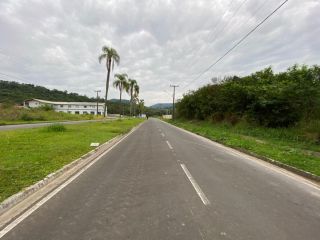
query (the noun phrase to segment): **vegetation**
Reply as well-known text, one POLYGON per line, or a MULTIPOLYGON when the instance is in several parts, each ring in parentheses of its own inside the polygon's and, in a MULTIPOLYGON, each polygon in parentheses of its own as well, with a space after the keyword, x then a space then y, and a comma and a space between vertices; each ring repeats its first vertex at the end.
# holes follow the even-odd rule
POLYGON ((119 64, 120 60, 120 57, 116 50, 114 48, 106 46, 103 46, 102 49, 102 53, 99 57, 99 63, 101 63, 105 58, 106 62, 107 74, 106 87, 105 98, 104 113, 104 117, 106 116, 106 112, 108 92, 109 86, 110 74, 111 70, 113 70, 115 62, 117 64, 119 64))
POLYGON ((270 128, 258 126, 253 126, 243 122, 233 125, 227 122, 218 122, 193 120, 193 121, 179 119, 170 122, 178 126, 225 145, 242 150, 246 150, 261 156, 270 158, 286 164, 312 173, 316 175, 320 176, 320 135, 318 134, 320 129, 320 122, 318 121, 309 122, 310 125, 300 124, 294 128, 270 128))
POLYGON ((101 119, 101 116, 89 115, 80 115, 58 112, 56 112, 49 107, 46 106, 38 108, 28 109, 21 107, 14 106, 4 104, 6 105, 0 105, 0 125, 10 124, 27 123, 39 122, 48 121, 53 121, 74 120, 72 121, 80 120, 84 120, 101 119))
POLYGON ((270 67, 246 77, 226 77, 222 82, 210 84, 187 94, 177 103, 177 111, 179 118, 174 124, 229 146, 249 151, 258 155, 270 158, 315 174, 320 176, 320 66, 311 67, 294 65, 286 71, 275 74, 270 67))
POLYGON ((91 150, 90 143, 95 142, 103 143, 120 134, 126 133, 134 126, 141 122, 141 119, 128 119, 122 120, 89 123, 74 125, 63 126, 64 130, 61 131, 62 127, 55 125, 55 127, 5 131, 0 131, 0 202, 6 198, 26 187, 42 179, 47 175, 59 169, 63 166, 78 158, 82 155, 91 150))
POLYGON ((128 79, 128 75, 126 74, 115 74, 115 81, 113 82, 113 86, 118 89, 119 89, 120 94, 119 99, 121 107, 119 110, 120 115, 124 115, 124 106, 121 104, 122 100, 122 94, 123 90, 128 91, 128 86, 129 88, 127 77, 128 79))
POLYGON ((17 104, 21 105, 25 99, 38 98, 53 101, 66 101, 83 102, 87 102, 96 101, 95 99, 80 95, 76 93, 68 93, 67 91, 51 90, 41 86, 36 86, 31 84, 27 84, 14 82, 4 81, 0 80, 0 103, 11 104, 9 105, 17 104))
POLYGON ((47 127, 47 131, 52 132, 65 132, 66 130, 66 128, 63 124, 57 123, 53 124, 52 124, 47 127))
POLYGON ((209 119, 218 122, 226 120, 234 124, 242 120, 245 120, 253 124, 257 124, 261 126, 277 128, 278 127, 287 127, 296 125, 302 120, 309 121, 316 119, 320 119, 320 66, 315 66, 311 67, 294 65, 285 72, 275 74, 270 67, 249 76, 241 77, 234 76, 225 78, 221 83, 208 85, 187 94, 183 98, 177 105, 177 112, 179 116, 188 119, 196 119, 200 120, 209 119))
POLYGON ((137 97, 138 97, 139 91, 139 87, 136 80, 132 79, 129 79, 128 82, 128 86, 127 91, 130 96, 130 116, 134 115, 133 114, 133 104, 134 104, 137 97))

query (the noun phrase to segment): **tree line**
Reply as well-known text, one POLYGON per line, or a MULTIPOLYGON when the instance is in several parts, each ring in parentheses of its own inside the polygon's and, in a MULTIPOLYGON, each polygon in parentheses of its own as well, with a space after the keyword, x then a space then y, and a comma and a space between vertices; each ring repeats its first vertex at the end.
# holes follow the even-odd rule
POLYGON ((62 91, 55 89, 51 90, 41 86, 36 86, 32 84, 19 83, 17 82, 0 80, 0 103, 17 104, 21 105, 25 99, 38 98, 53 101, 64 101, 85 102, 96 101, 95 99, 82 95, 75 93, 70 93, 66 91, 62 91))
POLYGON ((268 127, 288 127, 294 125, 302 120, 320 119, 320 67, 316 65, 311 67, 304 65, 294 65, 284 72, 274 73, 271 67, 265 69, 243 77, 236 76, 226 77, 220 82, 207 85, 184 95, 182 99, 177 104, 177 113, 179 117, 189 119, 197 119, 202 120, 209 119, 215 121, 228 121, 234 124, 243 120, 263 126, 268 127))

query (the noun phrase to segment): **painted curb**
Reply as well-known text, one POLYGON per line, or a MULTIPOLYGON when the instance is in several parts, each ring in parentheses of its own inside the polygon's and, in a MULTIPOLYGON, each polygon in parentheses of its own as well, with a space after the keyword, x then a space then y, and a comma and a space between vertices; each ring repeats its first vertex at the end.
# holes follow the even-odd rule
POLYGON ((198 133, 192 132, 188 130, 175 125, 162 120, 160 120, 175 127, 182 130, 186 131, 190 133, 195 134, 208 140, 222 145, 229 148, 233 149, 248 155, 259 159, 272 164, 289 171, 303 177, 313 181, 317 183, 320 183, 320 176, 318 176, 314 174, 297 168, 267 157, 262 156, 251 152, 245 149, 240 148, 227 145, 219 141, 215 140, 213 140, 205 136, 198 133))
POLYGON ((143 122, 132 128, 128 133, 118 135, 115 137, 102 144, 98 147, 83 155, 77 159, 66 165, 54 172, 49 174, 43 179, 30 186, 15 194, 6 199, 0 203, 0 216, 18 204, 31 195, 44 187, 63 174, 68 172, 70 170, 74 169, 82 163, 85 164, 78 169, 72 175, 67 178, 69 178, 86 166, 96 158, 103 154, 107 150, 115 144, 116 144, 122 139, 140 127, 143 122), (88 158, 93 157, 92 160, 88 158), (85 163, 83 162, 88 161, 85 163))

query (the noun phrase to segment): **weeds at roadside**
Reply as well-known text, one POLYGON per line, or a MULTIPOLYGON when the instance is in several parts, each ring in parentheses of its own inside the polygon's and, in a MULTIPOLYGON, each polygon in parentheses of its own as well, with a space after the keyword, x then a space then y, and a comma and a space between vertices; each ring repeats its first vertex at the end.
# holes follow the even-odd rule
POLYGON ((46 131, 51 132, 65 132, 67 130, 65 126, 62 124, 57 123, 55 124, 49 125, 46 129, 46 131))

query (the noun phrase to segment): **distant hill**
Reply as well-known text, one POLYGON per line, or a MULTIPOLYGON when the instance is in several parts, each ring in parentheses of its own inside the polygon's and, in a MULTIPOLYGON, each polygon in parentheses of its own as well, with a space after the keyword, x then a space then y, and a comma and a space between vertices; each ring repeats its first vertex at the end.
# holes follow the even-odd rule
MULTIPOLYGON (((120 102, 120 100, 118 99, 111 99, 108 101, 116 103, 120 102)), ((130 102, 130 100, 124 99, 122 99, 122 103, 124 103, 129 104, 130 102)))
POLYGON ((159 103, 155 104, 149 107, 149 108, 158 109, 167 109, 172 108, 172 103, 159 103))
MULTIPOLYGON (((97 100, 94 98, 90 98, 86 96, 75 93, 69 93, 66 91, 61 91, 55 89, 51 90, 41 86, 37 86, 32 84, 27 84, 1 80, 0 78, 0 103, 21 104, 27 99, 36 98, 54 101, 63 101, 86 102, 94 102, 97 100)), ((110 99, 108 105, 108 113, 119 113, 123 111, 128 116, 130 112, 130 101, 126 99, 122 99, 122 104, 119 103, 119 99, 110 99)), ((145 107, 144 112, 147 112, 151 115, 159 115, 163 114, 167 106, 171 107, 171 104, 166 104, 168 105, 164 104, 155 104, 153 109, 145 107)), ((100 99, 100 102, 103 102, 103 99, 100 99)))
MULTIPOLYGON (((75 93, 68 93, 67 91, 53 90, 48 89, 44 87, 31 84, 27 84, 15 82, 7 81, 0 80, 0 103, 22 104, 24 100, 28 99, 35 98, 54 101, 60 101, 83 102, 94 102, 97 100, 94 98, 90 98, 86 96, 75 93)), ((108 105, 108 113, 119 113, 123 109, 125 114, 129 115, 130 109, 129 105, 130 101, 126 99, 122 99, 122 104, 119 103, 119 99, 110 99, 108 105)), ((100 102, 103 102, 103 99, 100 99, 100 102)))
POLYGON ((69 93, 66 91, 62 91, 54 89, 55 90, 50 90, 44 87, 31 84, 27 84, 0 80, 0 103, 9 103, 22 104, 24 100, 32 98, 36 98, 54 101, 69 101, 84 102, 95 101, 95 99, 75 93, 69 93))

